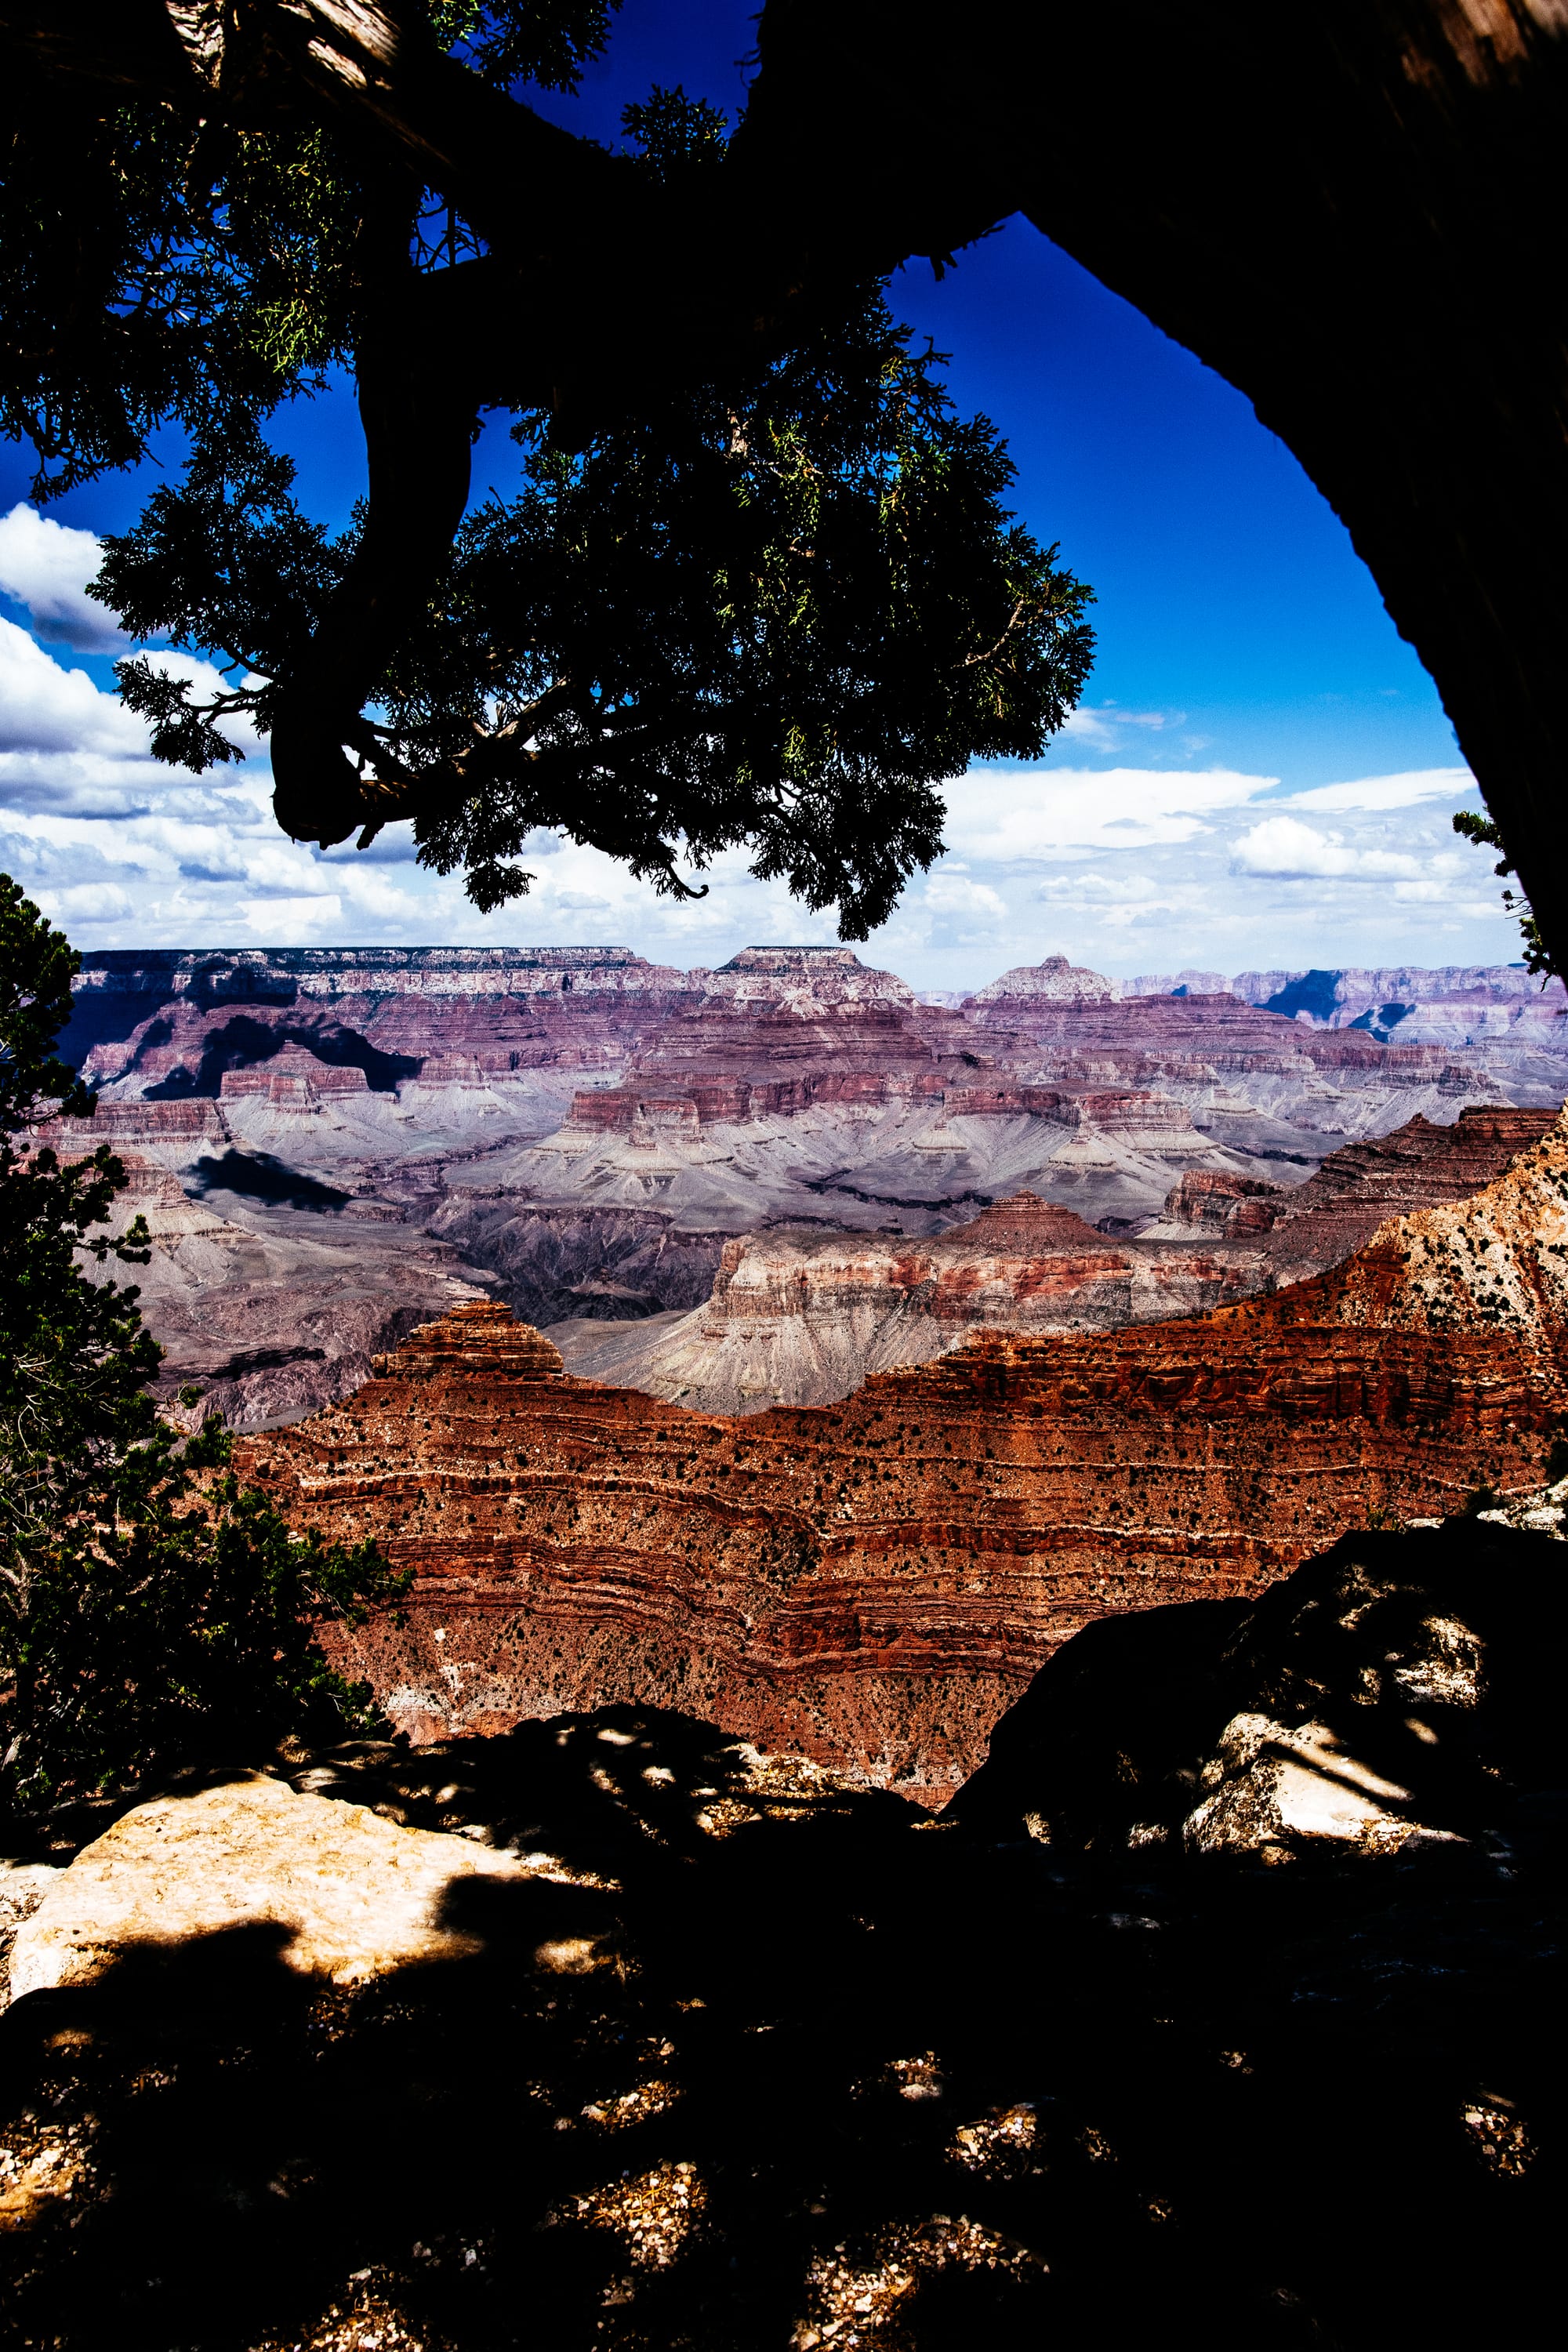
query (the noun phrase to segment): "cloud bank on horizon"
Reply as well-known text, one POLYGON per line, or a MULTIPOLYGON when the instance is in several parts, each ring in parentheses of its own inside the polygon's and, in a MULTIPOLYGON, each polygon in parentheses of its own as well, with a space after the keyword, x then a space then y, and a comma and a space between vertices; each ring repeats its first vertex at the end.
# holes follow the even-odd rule
MULTIPOLYGON (((925 988, 968 987, 1055 951, 1117 976, 1177 969, 1506 962, 1518 958, 1518 932, 1502 912, 1489 858, 1453 835, 1451 812, 1479 803, 1473 779, 1459 764, 1289 790, 1278 776, 1160 762, 1193 754, 1178 712, 1131 711, 1105 702, 1077 712, 1044 763, 973 771, 949 793, 948 851, 859 952, 925 988)), ((533 892, 491 918, 472 908, 459 885, 417 866, 408 825, 389 826, 368 854, 291 844, 272 822, 265 745, 244 737, 244 765, 198 779, 153 761, 143 728, 114 698, 107 662, 128 645, 112 614, 84 593, 99 561, 96 537, 18 506, 0 520, 0 591, 28 622, 0 618, 0 862, 79 947, 621 942, 663 962, 713 965, 752 940, 833 941, 832 915, 811 916, 776 885, 755 882, 737 855, 708 869, 709 898, 690 905, 663 900, 602 855, 542 833, 528 846, 533 892)), ((165 650, 158 657, 182 676, 202 677, 206 666, 165 650)))

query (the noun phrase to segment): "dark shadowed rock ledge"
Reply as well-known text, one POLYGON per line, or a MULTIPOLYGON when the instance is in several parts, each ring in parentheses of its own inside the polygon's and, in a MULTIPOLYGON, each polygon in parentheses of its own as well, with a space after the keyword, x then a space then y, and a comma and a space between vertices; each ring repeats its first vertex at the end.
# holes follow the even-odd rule
POLYGON ((59 1967, 0 2020, 0 2240, 7 2344, 160 2352, 482 2352, 510 2344, 629 2352, 786 2346, 955 2352, 959 2347, 1194 2342, 1359 2351, 1531 2341, 1554 2291, 1561 2138, 1561 1802, 1531 1776, 1557 1768, 1551 1718, 1531 1714, 1559 1668, 1544 1542, 1475 1523, 1315 1561, 1229 1623, 1188 1608, 1094 1630, 1047 1671, 1065 1689, 1080 1648, 1105 1720, 1065 1742, 1077 1830, 1047 1790, 1046 1740, 998 1748, 987 1818, 973 1794, 944 1822, 677 1715, 619 1706, 421 1750, 369 1742, 277 1768, 266 1786, 232 1775, 127 1812, 52 1888, 18 1940, 29 1967, 73 1917, 97 1955, 59 1967), (1237 1692, 1280 1726, 1393 1714, 1360 1680, 1375 1663, 1460 1756, 1438 1838, 1321 1838, 1279 1868, 1247 1833, 1228 1867, 1199 1840, 1098 1845, 1082 1822, 1126 1820, 1123 1758, 1145 1811, 1237 1692), (311 1857, 369 1842, 386 1889, 399 1841, 451 1871, 413 1944, 365 1914, 358 1969, 311 1857), (310 1827, 263 1869, 237 1815, 310 1827), (148 1936, 157 1890, 187 1902, 181 1936, 148 1936), (1048 1846, 1006 1817, 1022 1795, 1051 1807, 1048 1846), (113 1929, 115 1841, 137 1874, 113 1929), (58 1899, 78 1871, 96 1879, 96 1908, 58 1899), (1189 1685, 1220 1677, 1194 1712, 1189 1685))

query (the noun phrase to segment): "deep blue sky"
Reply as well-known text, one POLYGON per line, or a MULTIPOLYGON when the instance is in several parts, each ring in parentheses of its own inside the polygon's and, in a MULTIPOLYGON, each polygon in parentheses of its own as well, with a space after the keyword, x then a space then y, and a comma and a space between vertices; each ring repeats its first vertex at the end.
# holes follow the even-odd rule
MULTIPOLYGON (((1005 433, 1018 470, 1017 508, 1039 537, 1061 541, 1062 561, 1095 586, 1100 652, 1088 699, 1169 714, 1167 730, 1139 732, 1140 758, 1231 764, 1302 786, 1369 772, 1451 764, 1454 742, 1429 679, 1395 633, 1342 528, 1285 448, 1258 425, 1247 401, 1019 219, 965 254, 940 285, 924 264, 912 264, 893 282, 894 309, 952 355, 951 383, 963 407, 986 411, 1005 433)), ((616 20, 609 57, 590 70, 575 100, 541 93, 536 102, 562 124, 618 144, 620 109, 659 79, 738 112, 755 11, 721 0, 629 0, 616 20)), ((297 407, 277 430, 300 460, 302 496, 323 520, 340 520, 363 485, 363 459, 351 397, 342 392, 297 407)), ((139 506, 142 485, 122 478, 90 486, 50 509, 61 520, 101 530, 123 524, 139 506)), ((516 457, 499 423, 476 452, 475 493, 512 479, 516 457)), ((26 468, 17 449, 0 446, 0 512, 26 491, 26 468)))
MULTIPOLYGON (((893 310, 951 357, 951 384, 961 409, 988 413, 1010 443, 1020 517, 1097 591, 1098 663, 1073 730, 1050 748, 1040 773, 971 778, 950 795, 949 856, 868 950, 919 982, 968 985, 1058 947, 1113 972, 1283 964, 1494 961, 1518 953, 1484 855, 1455 845, 1447 812, 1475 800, 1431 682, 1396 634, 1344 530, 1288 451, 1258 425, 1247 402, 1022 221, 965 252, 941 284, 919 263, 894 278, 893 310)), ((230 797, 158 784, 125 745, 110 777, 104 710, 72 702, 61 671, 29 672, 16 670, 11 702, 55 713, 0 753, 0 855, 85 946, 152 940, 616 938, 668 961, 712 963, 750 938, 831 937, 831 925, 750 884, 738 859, 701 908, 670 908, 589 853, 544 851, 535 896, 489 919, 413 866, 405 828, 389 828, 370 861, 288 847, 267 814, 264 759, 229 774, 230 797)), ((622 108, 658 80, 739 114, 753 8, 727 0, 627 0, 605 58, 573 99, 535 93, 540 108, 567 128, 617 145, 622 108)), ((363 487, 363 451, 351 393, 344 384, 275 420, 274 436, 296 456, 306 509, 336 526, 363 487)), ((130 522, 156 471, 87 487, 49 510, 63 523, 99 532, 130 522)), ((515 481, 519 456, 500 418, 475 451, 475 497, 515 481)), ((24 453, 0 444, 0 519, 26 493, 24 453)), ((46 645, 41 651, 110 687, 108 659, 46 645)), ((27 606, 0 598, 0 615, 27 626, 27 606)))

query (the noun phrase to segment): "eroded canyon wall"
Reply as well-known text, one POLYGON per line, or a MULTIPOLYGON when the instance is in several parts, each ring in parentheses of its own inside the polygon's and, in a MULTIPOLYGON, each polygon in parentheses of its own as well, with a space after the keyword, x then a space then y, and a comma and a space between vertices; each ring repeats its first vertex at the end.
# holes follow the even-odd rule
POLYGON ((1336 1151, 1306 1183, 1290 1189, 1223 1168, 1187 1169, 1167 1200, 1165 1216, 1130 1237, 1105 1234, 1026 1190, 927 1240, 785 1223, 725 1244, 710 1297, 683 1318, 660 1317, 628 1328, 567 1320, 552 1331, 570 1370, 702 1410, 743 1413, 780 1403, 828 1403, 851 1392, 870 1373, 928 1361, 985 1328, 1031 1332, 1102 1331, 1200 1312, 1311 1276, 1353 1254, 1388 1217, 1465 1198, 1491 1181, 1555 1123, 1549 1110, 1468 1107, 1451 1127, 1416 1119, 1391 1136, 1336 1151))
MULTIPOLYGON (((1345 1138, 1374 1139, 1417 1114, 1440 1126, 1499 1096, 1462 1055, 1285 1017, 1228 992, 1136 997, 1058 957, 1005 974, 965 1005, 932 1006, 846 948, 748 948, 717 971, 679 972, 616 948, 298 950, 98 955, 83 968, 68 1046, 103 1091, 98 1120, 75 1141, 119 1140, 169 1170, 221 1241, 165 1220, 146 1297, 174 1376, 215 1379, 226 1409, 247 1425, 339 1396, 375 1347, 477 1284, 531 1321, 647 1322, 647 1348, 665 1347, 673 1317, 702 1308, 727 1252, 744 1246, 749 1271, 708 1321, 725 1329, 717 1366, 709 1330, 681 1336, 682 1364, 637 1369, 638 1346, 615 1344, 626 1376, 710 1406, 826 1400, 872 1366, 912 1362, 961 1336, 963 1322, 916 1307, 893 1336, 882 1312, 892 1292, 921 1293, 929 1277, 880 1284, 883 1244, 901 1257, 1027 1191, 1100 1231, 1080 1276, 1068 1278, 1059 1250, 1038 1283, 967 1244, 976 1322, 1078 1327, 1209 1306, 1263 1277, 1237 1250, 1287 1223, 1274 1190, 1299 1184, 1345 1138), (757 1264, 773 1250, 820 1272, 827 1257, 812 1235, 848 1228, 876 1304, 833 1322, 858 1277, 801 1276, 832 1313, 791 1318, 769 1339, 757 1264), (1180 1187, 1193 1215, 1144 1234, 1180 1187), (1249 1203, 1219 1230, 1207 1213, 1223 1197, 1249 1203)), ((1298 1275, 1355 1245, 1376 1219, 1341 1209, 1293 1225, 1298 1275)), ((564 1334, 575 1369, 598 1345, 564 1334)), ((929 1273, 942 1301, 962 1277, 929 1273)), ((1547 1065, 1558 1101, 1568 1061, 1547 1065)), ((1376 1213, 1415 1204, 1396 1189, 1376 1213)))
POLYGON ((1472 1200, 1394 1221, 1350 1264, 1276 1295, 1179 1322, 1055 1341, 991 1335, 919 1370, 880 1376, 839 1406, 725 1420, 563 1375, 555 1349, 495 1307, 468 1307, 416 1334, 347 1404, 241 1447, 241 1464, 297 1522, 380 1540, 417 1580, 406 1608, 341 1640, 344 1664, 369 1675, 394 1717, 417 1738, 623 1699, 682 1706, 768 1745, 798 1749, 913 1795, 940 1796, 981 1761, 990 1724, 1059 1643, 1089 1620, 1167 1601, 1253 1593, 1352 1527, 1449 1515, 1481 1489, 1521 1493, 1538 1484, 1568 1412, 1560 1350, 1568 1315, 1568 1141, 1558 1128, 1472 1200))

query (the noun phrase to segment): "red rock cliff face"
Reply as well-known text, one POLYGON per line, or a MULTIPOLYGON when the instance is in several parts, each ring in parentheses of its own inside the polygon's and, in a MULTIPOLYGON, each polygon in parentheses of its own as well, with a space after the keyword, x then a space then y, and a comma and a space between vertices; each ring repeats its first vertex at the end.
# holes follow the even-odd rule
POLYGON ((673 1015, 699 1002, 706 977, 652 964, 623 949, 260 950, 207 957, 159 954, 100 957, 79 978, 77 1010, 105 1033, 89 1052, 83 1069, 91 1082, 139 1087, 171 1084, 216 1093, 221 1062, 252 1061, 277 1036, 307 1050, 313 1040, 331 1038, 342 1052, 360 1047, 405 1066, 456 1057, 486 1076, 531 1070, 609 1068, 623 1063, 673 1015))
POLYGON ((1388 1219, 1464 1199, 1496 1180, 1512 1160, 1552 1131, 1559 1115, 1549 1109, 1492 1106, 1467 1106, 1452 1125, 1436 1125, 1418 1116, 1387 1136, 1352 1143, 1329 1155, 1310 1179, 1290 1189, 1219 1171, 1188 1170, 1166 1200, 1165 1228, 1198 1230, 1215 1240, 1260 1242, 1275 1280, 1296 1282, 1349 1257, 1388 1219))
POLYGON ((105 1141, 117 1150, 122 1142, 147 1148, 164 1143, 184 1153, 204 1144, 226 1142, 229 1133, 220 1110, 210 1099, 176 1101, 100 1103, 90 1118, 51 1119, 36 1129, 39 1139, 66 1151, 91 1152, 105 1141))
POLYGON ((1396 1519, 1446 1515, 1483 1482, 1508 1493, 1534 1485, 1568 1402, 1558 1363, 1568 1312, 1568 1148, 1557 1131, 1474 1201, 1397 1221, 1351 1265, 1277 1296, 1177 1323, 1061 1341, 989 1337, 921 1370, 877 1378, 842 1405, 724 1421, 560 1375, 553 1349, 493 1307, 468 1307, 417 1334, 347 1406, 241 1447, 243 1464, 296 1520, 382 1540, 417 1577, 403 1625, 389 1616, 342 1640, 343 1655, 416 1737, 623 1699, 684 1706, 771 1746, 795 1748, 915 1795, 939 1796, 981 1760, 990 1723, 1054 1648, 1090 1618, 1169 1601, 1253 1592, 1374 1513, 1396 1519))
MULTIPOLYGON (((1279 1281, 1296 1281, 1351 1255, 1386 1220, 1464 1199, 1493 1181, 1514 1158, 1539 1142, 1556 1126, 1557 1114, 1546 1109, 1467 1106, 1453 1125, 1435 1125, 1419 1117, 1387 1137, 1352 1144, 1331 1154, 1305 1183, 1276 1198, 1267 1247, 1279 1281)), ((1242 1222, 1239 1230, 1257 1230, 1242 1222)))

